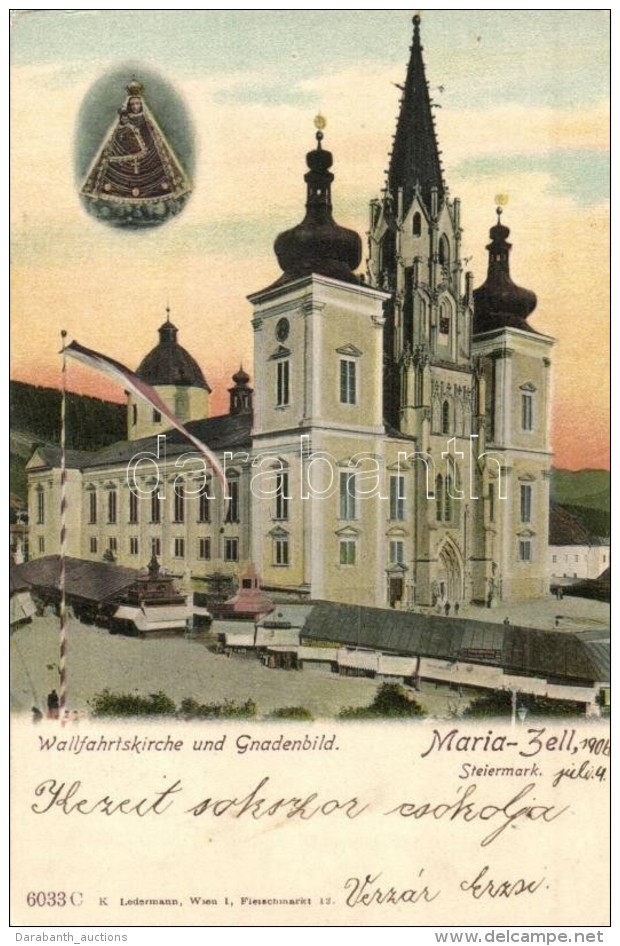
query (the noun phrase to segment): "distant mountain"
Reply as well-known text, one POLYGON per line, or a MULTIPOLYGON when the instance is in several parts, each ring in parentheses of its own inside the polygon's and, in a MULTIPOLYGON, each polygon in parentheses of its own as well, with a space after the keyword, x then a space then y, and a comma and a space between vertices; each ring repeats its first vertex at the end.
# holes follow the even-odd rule
MULTIPOLYGON (((610 472, 605 470, 590 470, 570 471, 553 469, 551 481, 551 502, 558 512, 564 511, 565 515, 558 529, 553 528, 552 532, 560 533, 569 520, 578 522, 584 533, 592 537, 609 537, 611 529, 610 512, 611 499, 610 480, 610 472)), ((553 515, 551 525, 557 525, 557 515, 553 515)), ((556 539, 555 544, 563 544, 556 539)), ((581 531, 576 528, 575 533, 581 531)))
POLYGON ((576 471, 553 469, 551 481, 551 499, 559 504, 603 510, 609 513, 610 507, 610 472, 606 470, 597 470, 587 469, 576 471))
MULTIPOLYGON (((93 450, 126 438, 126 409, 123 405, 69 392, 66 404, 66 423, 67 445, 75 449, 93 450)), ((61 392, 56 389, 36 386, 16 381, 10 381, 10 428, 14 431, 20 431, 44 441, 58 443, 60 438, 61 392)))
MULTIPOLYGON (((41 387, 16 381, 10 381, 10 429, 9 462, 11 492, 25 501, 27 489, 25 467, 37 442, 58 443, 60 438, 61 392, 56 389, 41 387)), ((66 405, 66 424, 67 446, 75 449, 95 450, 126 438, 126 409, 123 405, 69 392, 66 405)))

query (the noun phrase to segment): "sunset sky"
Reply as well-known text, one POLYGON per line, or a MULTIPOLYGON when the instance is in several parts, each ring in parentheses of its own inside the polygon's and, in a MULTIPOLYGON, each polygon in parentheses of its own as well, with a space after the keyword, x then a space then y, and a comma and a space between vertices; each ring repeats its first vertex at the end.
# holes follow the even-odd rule
MULTIPOLYGON (((58 386, 60 331, 135 368, 154 343, 168 303, 182 342, 200 363, 213 390, 213 413, 225 412, 230 378, 241 362, 252 373, 252 333, 247 295, 273 282, 280 273, 272 248, 276 235, 303 219, 305 154, 313 145, 313 118, 319 110, 326 117, 325 144, 334 154, 334 217, 364 236, 368 223, 368 201, 381 190, 398 107, 398 83, 404 80, 412 32, 410 11, 78 11, 25 11, 12 16, 12 196, 12 378, 58 386), (181 215, 158 229, 136 232, 113 230, 85 214, 78 197, 75 162, 77 119, 93 85, 111 72, 160 76, 182 100, 195 134, 194 194, 181 215)), ((558 340, 553 355, 555 395, 553 438, 556 466, 576 468, 609 466, 609 19, 606 11, 568 10, 459 11, 431 10, 422 13, 422 39, 446 179, 451 195, 462 198, 463 252, 479 286, 485 279, 488 231, 495 221, 495 194, 508 194, 503 220, 511 230, 513 280, 535 291, 539 302, 529 324, 558 340)), ((69 385, 75 390, 121 399, 123 392, 72 362, 69 385)))

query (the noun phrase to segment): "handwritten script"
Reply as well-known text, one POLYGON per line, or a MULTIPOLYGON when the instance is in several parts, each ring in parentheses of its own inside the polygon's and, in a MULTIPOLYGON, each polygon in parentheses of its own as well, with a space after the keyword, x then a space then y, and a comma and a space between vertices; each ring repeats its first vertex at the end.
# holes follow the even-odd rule
MULTIPOLYGON (((305 790, 294 796, 280 795, 269 776, 265 776, 250 789, 221 794, 205 794, 196 801, 191 800, 192 792, 178 779, 139 798, 116 796, 97 789, 89 792, 79 779, 70 783, 50 778, 39 783, 34 790, 35 799, 30 808, 37 815, 49 815, 55 812, 65 815, 103 816, 132 815, 139 817, 162 816, 183 803, 182 814, 195 818, 224 818, 261 820, 274 818, 303 822, 318 818, 335 817, 354 820, 373 811, 371 804, 358 796, 340 798, 305 790)), ((485 847, 496 841, 506 830, 524 822, 548 824, 562 817, 571 806, 561 807, 539 800, 535 783, 527 783, 516 792, 513 788, 502 792, 497 800, 482 801, 477 783, 471 783, 464 787, 458 787, 450 797, 400 800, 392 806, 374 811, 383 816, 410 822, 426 821, 479 823, 484 825, 480 846, 485 847)))

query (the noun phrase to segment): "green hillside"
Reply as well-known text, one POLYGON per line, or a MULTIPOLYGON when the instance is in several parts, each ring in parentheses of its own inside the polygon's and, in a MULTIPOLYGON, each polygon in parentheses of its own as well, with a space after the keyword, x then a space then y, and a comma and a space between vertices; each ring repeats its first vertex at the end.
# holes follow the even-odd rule
MULTIPOLYGON (((25 466, 37 442, 58 443, 60 439, 61 394, 59 390, 10 381, 10 492, 23 501, 26 497, 26 479, 25 466)), ((66 411, 66 424, 67 446, 74 449, 95 450, 126 438, 126 409, 123 405, 69 392, 67 396, 66 411)))
MULTIPOLYGON (((66 425, 67 445, 73 449, 93 450, 126 438, 126 409, 123 405, 69 392, 66 404, 66 425)), ((58 443, 60 439, 61 393, 58 389, 40 387, 15 381, 10 381, 10 427, 12 431, 21 432, 47 442, 58 443)))
POLYGON ((559 504, 603 511, 609 513, 610 509, 610 472, 605 470, 593 470, 589 469, 574 471, 556 469, 552 470, 551 488, 551 499, 559 504))

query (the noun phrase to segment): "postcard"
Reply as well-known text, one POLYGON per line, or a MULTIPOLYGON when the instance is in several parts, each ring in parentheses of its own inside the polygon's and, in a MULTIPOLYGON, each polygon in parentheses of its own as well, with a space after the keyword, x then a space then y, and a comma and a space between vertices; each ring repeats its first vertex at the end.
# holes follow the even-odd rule
POLYGON ((579 928, 544 942, 598 942, 610 923, 609 104, 609 12, 600 10, 113 10, 14 11, 11 24, 12 77, 11 542, 12 922, 23 942, 81 936, 74 928, 102 927, 122 942, 121 928, 243 926, 487 927, 478 942, 507 942, 509 928, 579 928))

